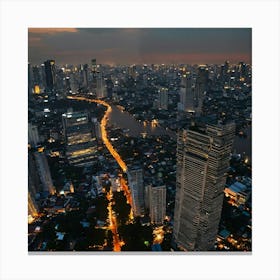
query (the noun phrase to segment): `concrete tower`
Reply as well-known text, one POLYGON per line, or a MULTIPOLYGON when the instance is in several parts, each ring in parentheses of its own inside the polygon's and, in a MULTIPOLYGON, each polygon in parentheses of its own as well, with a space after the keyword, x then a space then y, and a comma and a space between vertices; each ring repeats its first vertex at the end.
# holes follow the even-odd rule
POLYGON ((194 96, 195 111, 198 116, 201 114, 204 97, 204 95, 208 88, 209 72, 209 71, 206 65, 201 65, 198 67, 198 71, 195 86, 195 98, 194 96))
POLYGON ((174 239, 178 246, 187 251, 205 251, 212 250, 215 241, 221 214, 224 193, 223 192, 226 180, 225 173, 229 166, 230 155, 235 133, 235 125, 232 123, 225 125, 208 125, 203 129, 193 127, 188 130, 184 130, 178 133, 177 148, 177 167, 176 190, 175 208, 174 217, 174 239))
POLYGON ((162 224, 165 218, 166 214, 166 187, 165 185, 161 186, 151 186, 151 184, 148 188, 149 196, 149 207, 151 222, 155 224, 162 224))
POLYGON ((143 173, 142 168, 133 168, 135 169, 130 169, 128 172, 128 182, 131 189, 132 199, 132 204, 133 212, 134 216, 140 216, 144 214, 144 192, 143 173))

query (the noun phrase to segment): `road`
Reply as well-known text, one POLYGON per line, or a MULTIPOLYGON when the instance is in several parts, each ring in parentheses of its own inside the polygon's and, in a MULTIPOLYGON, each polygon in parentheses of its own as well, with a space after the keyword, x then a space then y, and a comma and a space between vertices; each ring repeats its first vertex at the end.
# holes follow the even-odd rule
POLYGON ((115 159, 121 168, 123 172, 127 172, 127 167, 125 163, 121 158, 117 151, 114 148, 109 140, 107 136, 106 126, 108 121, 108 115, 111 113, 112 109, 110 105, 104 101, 103 100, 86 98, 87 97, 75 96, 67 96, 68 99, 78 100, 83 101, 85 101, 93 103, 97 103, 102 105, 106 107, 107 109, 101 121, 101 133, 103 142, 111 154, 115 159))
POLYGON ((112 209, 112 199, 113 197, 111 189, 109 193, 107 193, 107 200, 109 201, 108 208, 109 227, 113 235, 113 251, 117 252, 121 251, 121 247, 124 243, 120 240, 119 235, 117 229, 117 222, 115 214, 112 209))
MULTIPOLYGON (((108 121, 108 116, 112 110, 111 106, 103 100, 96 99, 92 99, 80 96, 67 96, 68 99, 84 101, 100 104, 106 107, 107 109, 101 121, 100 128, 101 126, 101 132, 102 140, 105 145, 111 154, 117 162, 124 173, 127 171, 127 166, 118 153, 114 148, 109 140, 107 136, 106 126, 108 121)), ((108 213, 109 223, 110 223, 109 227, 113 234, 113 239, 114 251, 121 251, 121 246, 123 246, 124 242, 120 240, 117 228, 118 228, 116 216, 112 209, 112 193, 110 189, 110 193, 107 194, 107 198, 109 202, 108 209, 109 215, 108 213)), ((126 196, 127 200, 131 207, 130 220, 134 219, 133 218, 132 209, 132 199, 129 188, 127 184, 125 179, 121 176, 121 187, 124 192, 126 196)))

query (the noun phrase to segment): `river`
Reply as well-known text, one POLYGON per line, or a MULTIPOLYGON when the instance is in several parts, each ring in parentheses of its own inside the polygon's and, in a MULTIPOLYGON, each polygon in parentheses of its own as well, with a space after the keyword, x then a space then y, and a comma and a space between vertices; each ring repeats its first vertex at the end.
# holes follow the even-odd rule
POLYGON ((167 130, 159 126, 152 126, 151 122, 146 125, 144 125, 144 123, 137 120, 131 114, 126 111, 123 111, 116 106, 111 104, 112 110, 108 117, 109 117, 109 123, 114 126, 118 127, 125 130, 126 129, 130 129, 127 132, 128 135, 134 137, 141 136, 142 133, 146 133, 149 135, 168 135, 174 139, 175 141, 176 137, 176 133, 170 130, 167 130))
MULTIPOLYGON (((152 126, 151 123, 145 125, 134 118, 131 114, 126 111, 122 111, 121 109, 114 105, 112 105, 112 110, 108 116, 109 120, 109 124, 120 128, 124 130, 127 130, 127 134, 134 137, 141 136, 143 132, 148 134, 146 135, 168 135, 176 141, 176 133, 170 130, 167 130, 159 126, 152 126)), ((252 151, 251 153, 252 145, 252 135, 251 126, 244 131, 248 137, 244 138, 237 136, 235 137, 234 142, 234 146, 233 148, 235 153, 246 154, 251 160, 252 151)))

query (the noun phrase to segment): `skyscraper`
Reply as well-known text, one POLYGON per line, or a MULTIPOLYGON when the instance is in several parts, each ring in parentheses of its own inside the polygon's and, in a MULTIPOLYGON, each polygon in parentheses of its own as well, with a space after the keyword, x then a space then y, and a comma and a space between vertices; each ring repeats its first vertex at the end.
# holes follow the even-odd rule
POLYGON ((229 162, 235 131, 235 124, 231 123, 226 125, 219 124, 214 126, 208 125, 204 128, 192 127, 188 130, 184 130, 178 133, 177 148, 177 167, 176 190, 175 208, 174 217, 174 239, 178 246, 185 250, 192 251, 207 251, 213 249, 220 220, 224 194, 223 192, 226 180, 225 173, 229 166, 229 162))
POLYGON ((194 112, 194 94, 192 86, 192 77, 190 72, 183 72, 182 74, 180 88, 179 97, 180 95, 180 101, 178 109, 181 111, 187 112, 189 113, 194 112))
POLYGON ((94 134, 92 124, 89 119, 88 112, 68 112, 62 115, 62 120, 66 145, 66 156, 70 164, 76 166, 82 166, 91 165, 96 158, 97 144, 94 138, 94 134))
POLYGON ((96 88, 96 94, 97 98, 103 98, 107 96, 107 94, 105 84, 102 73, 99 71, 97 71, 96 76, 96 83, 97 81, 96 88))
POLYGON ((206 65, 201 65, 198 67, 198 71, 195 86, 195 96, 194 100, 195 106, 195 111, 197 115, 200 115, 202 108, 204 96, 204 93, 207 91, 208 87, 209 73, 208 69, 206 65))
POLYGON ((32 147, 36 147, 40 141, 39 134, 38 135, 38 130, 37 126, 30 123, 28 123, 28 142, 32 147))
POLYGON ((52 91, 54 87, 56 78, 55 75, 55 61, 53 60, 48 60, 44 62, 45 70, 46 84, 47 90, 52 91))
POLYGON ((162 224, 165 218, 166 212, 166 187, 165 185, 161 186, 154 186, 150 185, 148 186, 149 198, 149 210, 150 214, 151 222, 155 224, 162 224))
POLYGON ((97 83, 97 68, 96 59, 92 59, 91 62, 92 79, 92 88, 95 92, 96 89, 97 83))
POLYGON ((43 188, 43 191, 48 191, 51 195, 55 194, 55 188, 53 185, 48 163, 47 159, 44 153, 40 152, 36 152, 34 153, 37 169, 43 188))
POLYGON ((83 86, 86 88, 88 88, 88 64, 84 64, 82 69, 83 81, 83 86))
POLYGON ((144 214, 144 189, 143 176, 143 172, 141 168, 136 168, 132 169, 129 169, 128 174, 128 181, 132 196, 132 205, 133 215, 136 216, 140 216, 144 214))
POLYGON ((39 175, 37 169, 34 154, 35 153, 30 151, 32 150, 29 150, 28 153, 28 189, 35 197, 35 194, 40 192, 43 191, 43 187, 40 181, 39 175))

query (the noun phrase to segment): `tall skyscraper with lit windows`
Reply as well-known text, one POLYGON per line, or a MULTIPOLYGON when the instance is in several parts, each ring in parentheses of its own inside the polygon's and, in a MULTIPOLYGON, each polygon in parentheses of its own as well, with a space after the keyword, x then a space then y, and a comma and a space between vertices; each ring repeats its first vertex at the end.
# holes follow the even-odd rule
POLYGON ((148 194, 149 200, 149 210, 150 214, 151 222, 155 224, 162 224, 165 218, 166 214, 166 187, 165 185, 159 186, 154 186, 150 185, 148 186, 148 190, 149 196, 148 194))
POLYGON ((128 170, 128 182, 131 190, 132 200, 132 205, 133 215, 136 216, 140 216, 144 214, 144 187, 143 176, 143 172, 142 168, 135 167, 128 170))
POLYGON ((92 88, 95 92, 97 85, 97 65, 96 60, 95 58, 91 60, 91 64, 92 80, 92 88))
POLYGON ((96 76, 96 94, 97 98, 103 98, 107 97, 107 93, 105 85, 105 83, 102 73, 103 72, 97 71, 96 76))
POLYGON ((198 68, 197 76, 195 86, 195 93, 194 100, 196 116, 201 114, 204 97, 204 95, 208 88, 209 75, 209 71, 207 66, 205 65, 200 65, 198 68))
POLYGON ((69 164, 76 166, 82 166, 91 165, 96 158, 97 145, 93 125, 90 121, 89 117, 88 112, 73 112, 69 111, 69 112, 63 114, 62 117, 63 130, 64 132, 66 147, 66 156, 68 160, 69 164))
POLYGON ((48 90, 52 91, 54 87, 56 78, 55 73, 55 61, 53 60, 48 60, 44 62, 45 70, 46 84, 47 90, 48 90))
POLYGON ((28 142, 32 147, 36 147, 40 141, 38 130, 38 127, 37 126, 30 123, 28 123, 28 142))
POLYGON ((224 194, 223 192, 226 180, 225 174, 228 170, 231 150, 235 133, 235 124, 232 123, 224 125, 220 124, 216 125, 207 125, 203 128, 199 127, 191 127, 178 133, 177 148, 177 164, 176 193, 174 219, 174 239, 180 249, 191 251, 207 251, 213 249, 220 220, 224 194))
POLYGON ((179 93, 180 99, 179 105, 178 107, 179 111, 181 111, 189 113, 193 113, 194 111, 194 91, 192 87, 192 76, 190 72, 185 72, 185 70, 182 74, 179 93))
POLYGON ((54 186, 53 183, 49 167, 47 159, 45 154, 43 153, 45 152, 35 152, 34 155, 38 173, 42 184, 43 190, 44 191, 48 192, 53 195, 56 191, 54 186))
POLYGON ((88 88, 88 64, 84 64, 82 67, 83 82, 83 86, 86 88, 88 88))

